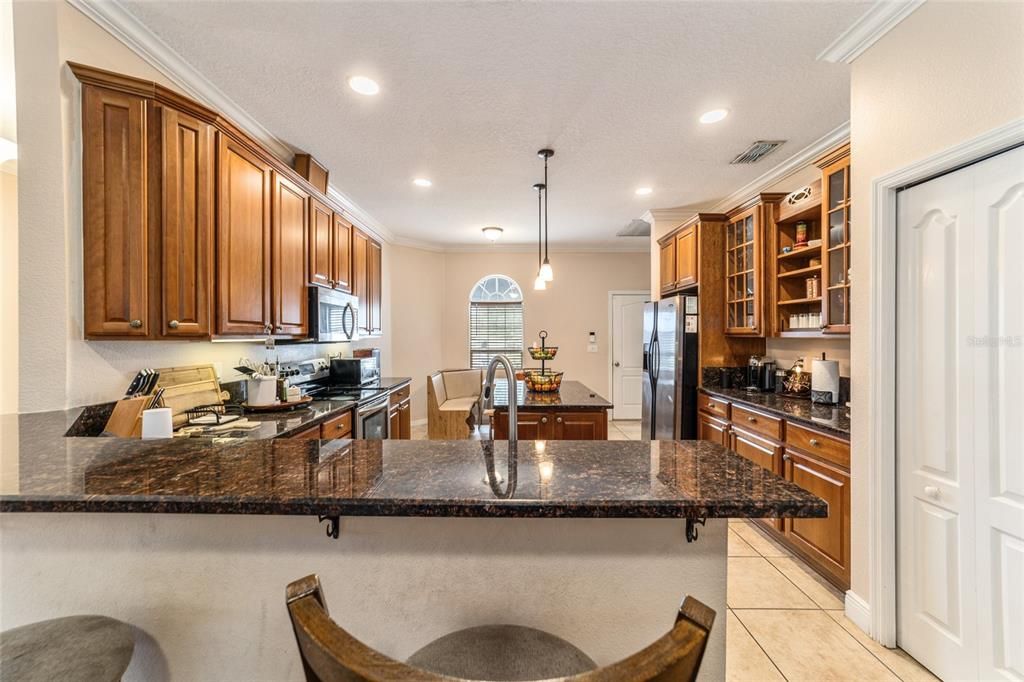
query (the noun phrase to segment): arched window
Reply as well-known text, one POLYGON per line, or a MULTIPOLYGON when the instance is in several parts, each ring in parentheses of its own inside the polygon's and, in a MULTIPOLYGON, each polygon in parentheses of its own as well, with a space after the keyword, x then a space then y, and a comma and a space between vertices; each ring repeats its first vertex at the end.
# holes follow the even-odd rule
POLYGON ((516 369, 521 368, 523 357, 523 309, 521 289, 515 281, 505 275, 489 275, 479 281, 471 290, 469 311, 470 325, 470 366, 474 368, 485 368, 493 357, 500 354, 506 355, 516 369))

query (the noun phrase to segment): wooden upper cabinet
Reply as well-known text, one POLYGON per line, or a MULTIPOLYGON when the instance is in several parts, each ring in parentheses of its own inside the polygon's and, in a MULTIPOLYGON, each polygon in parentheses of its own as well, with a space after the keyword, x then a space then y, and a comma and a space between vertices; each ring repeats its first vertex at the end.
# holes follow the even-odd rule
POLYGON ((306 336, 308 332, 306 287, 307 281, 307 234, 309 226, 310 195, 295 183, 274 171, 273 176, 272 257, 272 289, 273 333, 277 335, 306 336))
POLYGON ((332 244, 333 219, 334 215, 330 207, 313 198, 310 202, 309 251, 308 261, 309 283, 314 285, 333 286, 334 282, 332 274, 333 263, 332 244))
POLYGON ((159 147, 160 169, 160 193, 152 202, 160 213, 160 298, 162 305, 160 316, 160 334, 169 337, 209 337, 212 332, 214 201, 214 131, 211 125, 168 107, 156 106, 156 116, 162 141, 159 147))
POLYGON ((147 216, 147 102, 141 97, 89 85, 83 85, 83 239, 84 265, 84 328, 86 337, 146 337, 151 329, 149 292, 150 280, 148 265, 150 238, 147 216))
POLYGON ((697 225, 691 225, 676 235, 674 240, 676 289, 697 285, 698 277, 697 236, 697 225))
POLYGON ((382 245, 372 239, 368 241, 368 261, 367 284, 369 307, 368 325, 370 334, 382 334, 382 245))
POLYGON ((223 133, 218 133, 218 158, 217 283, 217 334, 267 334, 271 332, 271 170, 269 165, 242 145, 223 133))
POLYGON ((366 234, 357 228, 353 228, 352 241, 352 274, 351 293, 358 298, 358 328, 361 333, 370 334, 368 277, 369 265, 369 239, 366 234))
POLYGON ((724 265, 725 295, 725 334, 734 335, 763 336, 765 332, 764 315, 766 304, 764 256, 766 225, 774 226, 778 204, 784 194, 760 194, 728 215, 725 231, 724 265))
POLYGON ((817 161, 822 171, 822 216, 823 310, 823 332, 828 333, 850 333, 851 327, 850 296, 851 241, 850 234, 850 145, 846 144, 817 161))
POLYGON ((671 291, 675 288, 676 278, 676 253, 674 240, 670 239, 660 244, 659 275, 660 287, 662 293, 667 293, 671 291))
POLYGON ((339 214, 335 213, 332 236, 332 271, 333 287, 345 292, 351 292, 352 288, 352 225, 339 214))

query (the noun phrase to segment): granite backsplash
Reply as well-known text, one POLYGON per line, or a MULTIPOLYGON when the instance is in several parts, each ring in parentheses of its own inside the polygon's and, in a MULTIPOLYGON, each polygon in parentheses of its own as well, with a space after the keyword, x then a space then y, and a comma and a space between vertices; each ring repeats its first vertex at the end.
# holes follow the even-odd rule
MULTIPOLYGON (((742 388, 746 386, 747 380, 747 366, 741 366, 737 367, 728 366, 724 367, 702 367, 701 385, 710 388, 742 388), (730 383, 723 385, 723 378, 730 383)), ((839 404, 843 405, 850 400, 850 377, 840 377, 840 389, 839 404)))

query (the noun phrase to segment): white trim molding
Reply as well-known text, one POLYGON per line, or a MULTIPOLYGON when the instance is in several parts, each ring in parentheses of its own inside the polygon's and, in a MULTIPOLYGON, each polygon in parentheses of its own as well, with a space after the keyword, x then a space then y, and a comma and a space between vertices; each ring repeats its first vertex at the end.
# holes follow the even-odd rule
POLYGON ((817 59, 821 61, 849 64, 883 36, 924 3, 925 0, 877 0, 854 24, 840 35, 818 55, 817 59))
MULTIPOLYGON (((896 431, 896 297, 897 265, 896 250, 892 248, 892 237, 897 227, 897 192, 907 185, 923 181, 1024 143, 1024 118, 1005 125, 873 180, 871 230, 872 256, 868 278, 868 288, 871 293, 869 323, 868 405, 864 412, 868 421, 868 565, 870 584, 868 599, 869 627, 863 628, 881 644, 891 647, 897 644, 897 592, 896 539, 897 468, 896 431)), ((847 593, 847 615, 851 612, 851 593, 847 593)))
MULTIPOLYGON (((294 159, 295 149, 272 133, 158 36, 142 23, 116 0, 66 0, 70 5, 81 12, 163 74, 187 95, 215 109, 226 116, 265 146, 271 153, 290 166, 294 159)), ((394 241, 394 235, 370 214, 331 185, 327 194, 340 204, 346 217, 363 229, 388 242, 394 241)))
POLYGON ((844 602, 845 606, 844 611, 845 615, 860 628, 866 632, 870 631, 871 617, 871 612, 869 604, 862 598, 851 590, 848 590, 845 594, 845 598, 844 602))

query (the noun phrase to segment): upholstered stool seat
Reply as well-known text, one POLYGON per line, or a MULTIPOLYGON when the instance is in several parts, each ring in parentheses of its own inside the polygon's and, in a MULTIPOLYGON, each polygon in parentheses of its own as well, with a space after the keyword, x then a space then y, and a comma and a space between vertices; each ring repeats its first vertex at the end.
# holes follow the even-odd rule
POLYGON ((443 636, 421 648, 407 660, 410 665, 436 673, 458 678, 478 680, 538 680, 570 676, 596 669, 597 664, 582 651, 564 639, 538 629, 514 625, 488 625, 464 629, 443 636))
POLYGON ((54 680, 65 682, 114 682, 121 679, 131 660, 134 648, 134 639, 131 627, 123 622, 104 616, 85 615, 59 618, 30 624, 0 632, 0 678, 5 682, 50 682, 54 680))

